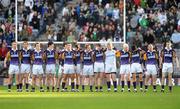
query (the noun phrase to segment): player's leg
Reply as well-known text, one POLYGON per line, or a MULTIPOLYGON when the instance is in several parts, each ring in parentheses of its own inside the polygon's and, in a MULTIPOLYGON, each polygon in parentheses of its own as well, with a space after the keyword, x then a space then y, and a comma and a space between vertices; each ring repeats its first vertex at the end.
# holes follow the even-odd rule
POLYGON ((63 76, 62 87, 62 92, 66 91, 65 90, 65 88, 66 82, 68 78, 68 74, 65 74, 64 72, 63 76))
POLYGON ((130 74, 131 73, 127 73, 126 76, 127 83, 128 87, 128 92, 130 92, 131 81, 130 74))
POLYGON ((76 74, 74 73, 73 72, 70 76, 71 80, 71 91, 74 92, 75 92, 75 82, 74 82, 76 74))
POLYGON ((121 86, 121 92, 124 92, 125 80, 125 74, 123 73, 120 74, 121 86))
POLYGON ((132 78, 133 84, 134 92, 137 92, 136 85, 136 81, 137 81, 136 77, 136 73, 132 73, 132 78))
POLYGON ((150 76, 150 74, 146 74, 145 77, 145 93, 148 89, 149 82, 150 76))
POLYGON ((44 92, 43 85, 43 74, 39 74, 38 76, 39 80, 40 92, 44 92))
POLYGON ((85 90, 85 79, 86 77, 84 73, 82 76, 82 92, 86 91, 85 90))
POLYGON ((80 79, 80 73, 76 73, 76 91, 79 92, 80 79))
POLYGON ((97 72, 95 72, 95 89, 97 93, 98 91, 98 85, 99 73, 97 72))
POLYGON ((19 73, 15 73, 15 77, 17 89, 17 92, 20 92, 20 86, 19 88, 20 80, 20 74, 19 73))
POLYGON ((50 92, 50 82, 51 82, 50 78, 51 74, 50 73, 46 73, 46 79, 47 83, 46 81, 47 88, 47 92, 50 92))
POLYGON ((112 72, 111 76, 113 83, 114 88, 114 92, 117 92, 117 83, 116 76, 116 72, 112 72))
POLYGON ((31 92, 35 92, 36 79, 36 75, 34 74, 32 74, 32 88, 31 92))
POLYGON ((143 73, 141 71, 139 74, 139 78, 140 88, 141 93, 143 90, 143 73))
POLYGON ((29 92, 29 82, 28 81, 29 73, 25 73, 24 75, 24 79, 26 92, 29 92))
POLYGON ((100 72, 99 75, 99 80, 100 92, 103 92, 103 84, 104 72, 100 72))
POLYGON ((106 81, 107 81, 108 93, 111 89, 111 73, 106 73, 106 81))
POLYGON ((168 81, 169 91, 172 92, 172 73, 170 73, 172 72, 168 73, 168 81))
POLYGON ((166 73, 164 72, 162 72, 161 85, 161 92, 164 92, 164 86, 165 88, 164 84, 166 73))
POLYGON ((90 92, 93 92, 93 77, 94 79, 93 75, 89 75, 89 82, 90 88, 90 92))
POLYGON ((9 74, 8 83, 8 92, 11 92, 11 87, 13 78, 13 74, 9 74))
POLYGON ((152 74, 153 87, 153 91, 156 92, 157 92, 156 88, 156 84, 157 76, 156 74, 152 74))

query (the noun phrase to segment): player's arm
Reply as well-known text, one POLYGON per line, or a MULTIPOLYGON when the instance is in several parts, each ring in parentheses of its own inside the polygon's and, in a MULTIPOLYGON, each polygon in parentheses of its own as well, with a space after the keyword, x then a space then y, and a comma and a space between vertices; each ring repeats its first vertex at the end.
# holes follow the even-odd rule
POLYGON ((160 54, 159 61, 159 65, 161 69, 162 67, 164 54, 163 49, 160 54))
POLYGON ((176 53, 177 52, 173 51, 173 59, 176 63, 177 68, 179 68, 180 67, 179 64, 179 60, 177 56, 176 57, 176 53))
POLYGON ((83 62, 83 53, 84 55, 83 51, 80 55, 80 61, 83 62))
POLYGON ((6 56, 4 62, 4 67, 6 68, 7 67, 7 63, 10 59, 10 51, 9 51, 6 56))
POLYGON ((159 59, 159 55, 157 54, 159 54, 157 50, 155 53, 155 57, 157 62, 158 68, 160 65, 160 64, 159 61, 160 63, 159 59))
POLYGON ((33 50, 30 57, 32 62, 33 60, 34 62, 35 58, 34 53, 33 50))

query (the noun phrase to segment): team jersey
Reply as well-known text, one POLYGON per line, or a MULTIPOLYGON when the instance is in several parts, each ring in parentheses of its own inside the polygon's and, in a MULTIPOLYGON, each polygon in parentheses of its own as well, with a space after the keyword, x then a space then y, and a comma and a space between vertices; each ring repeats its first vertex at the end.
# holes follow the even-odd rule
POLYGON ((121 65, 130 64, 130 52, 126 52, 123 50, 121 50, 120 53, 120 63, 121 65))
POLYGON ((21 58, 22 56, 21 63, 24 64, 30 64, 31 60, 30 59, 31 54, 31 50, 27 49, 29 50, 22 49, 21 52, 21 58))
POLYGON ((159 64, 157 62, 158 56, 156 52, 157 51, 151 51, 153 52, 147 51, 144 56, 145 56, 144 59, 146 60, 146 64, 150 64, 154 65, 159 64))
POLYGON ((131 57, 131 62, 134 63, 141 63, 141 59, 140 50, 136 50, 132 52, 131 57))
POLYGON ((94 50, 95 63, 96 62, 104 62, 104 52, 101 48, 101 50, 94 50))
POLYGON ((114 65, 116 64, 116 51, 114 50, 106 50, 105 55, 105 64, 114 65))
POLYGON ((44 53, 41 49, 40 51, 34 50, 33 54, 34 58, 34 60, 33 64, 42 65, 43 63, 43 62, 44 56, 43 58, 44 53))
POLYGON ((45 52, 46 58, 46 64, 55 64, 56 63, 57 55, 55 50, 51 50, 47 49, 45 52))
POLYGON ((93 63, 92 57, 93 53, 92 51, 85 51, 87 50, 84 51, 82 57, 83 55, 83 65, 92 65, 93 63))
POLYGON ((64 51, 63 54, 64 64, 70 64, 70 65, 74 64, 74 55, 75 57, 74 51, 64 51))
POLYGON ((10 64, 17 65, 19 64, 19 50, 15 50, 11 49, 8 53, 7 55, 9 56, 7 56, 10 60, 10 64))
POLYGON ((73 52, 75 52, 76 62, 76 64, 80 64, 81 62, 81 52, 83 51, 78 50, 73 52))
POLYGON ((65 50, 62 50, 58 51, 58 53, 59 65, 63 66, 64 64, 64 60, 62 59, 62 55, 64 51, 65 50))
POLYGON ((172 49, 169 50, 165 48, 165 50, 164 48, 161 52, 161 56, 163 57, 163 63, 172 63, 173 61, 173 57, 175 57, 175 51, 172 49))

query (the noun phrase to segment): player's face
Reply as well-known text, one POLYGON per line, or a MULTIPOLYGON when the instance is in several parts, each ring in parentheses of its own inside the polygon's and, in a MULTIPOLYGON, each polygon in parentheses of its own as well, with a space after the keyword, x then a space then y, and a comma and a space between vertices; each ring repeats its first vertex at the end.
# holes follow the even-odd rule
POLYGON ((66 50, 71 50, 71 44, 67 44, 66 48, 68 49, 66 50))
POLYGON ((149 51, 153 51, 153 45, 151 43, 149 46, 148 44, 148 49, 149 51))
POLYGON ((36 50, 40 50, 40 43, 39 43, 37 44, 36 45, 36 50))
POLYGON ((96 50, 100 50, 100 46, 98 45, 96 45, 96 50))
POLYGON ((28 43, 26 42, 23 43, 23 48, 27 49, 28 47, 28 43))
POLYGON ((87 45, 87 50, 90 51, 91 50, 91 46, 89 45, 87 45))
POLYGON ((49 47, 51 50, 54 49, 54 44, 50 45, 49 47))
POLYGON ((124 49, 127 53, 129 51, 129 47, 127 46, 125 46, 124 49))
POLYGON ((15 42, 12 43, 12 48, 15 49, 17 49, 17 43, 15 42))
POLYGON ((171 43, 169 41, 167 44, 166 42, 166 47, 169 48, 171 48, 171 43))
POLYGON ((112 48, 111 44, 107 44, 107 49, 109 50, 113 49, 112 48))

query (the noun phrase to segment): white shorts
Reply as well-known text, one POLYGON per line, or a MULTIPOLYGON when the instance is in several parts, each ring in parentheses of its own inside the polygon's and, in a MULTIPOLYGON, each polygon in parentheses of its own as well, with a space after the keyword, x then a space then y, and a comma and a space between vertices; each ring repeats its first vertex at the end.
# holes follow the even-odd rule
POLYGON ((130 64, 125 64, 127 65, 121 65, 120 68, 120 74, 130 74, 130 64))
POLYGON ((19 68, 19 66, 18 65, 14 65, 10 64, 8 74, 19 74, 20 73, 19 68))
POLYGON ((148 65, 146 66, 147 70, 146 74, 149 75, 156 75, 157 74, 157 70, 156 65, 148 65))
POLYGON ((84 65, 83 67, 83 71, 82 75, 86 75, 84 76, 90 75, 94 75, 93 69, 93 65, 84 65))
POLYGON ((74 74, 75 73, 74 69, 74 65, 70 65, 66 64, 64 66, 64 74, 74 74))
POLYGON ((32 69, 32 73, 33 75, 37 75, 44 74, 43 68, 42 65, 33 65, 32 69))
POLYGON ((99 73, 104 72, 104 63, 100 63, 96 62, 94 64, 94 71, 95 73, 99 73))
POLYGON ((61 76, 63 73, 63 68, 60 64, 58 70, 58 76, 61 76))
POLYGON ((116 65, 106 64, 105 65, 105 73, 114 73, 115 72, 116 74, 117 70, 116 65))
POLYGON ((21 69, 21 73, 30 73, 31 72, 31 68, 30 64, 22 64, 21 67, 20 71, 21 69))
POLYGON ((173 67, 172 63, 163 63, 162 69, 162 73, 173 73, 173 67))
POLYGON ((76 64, 78 65, 74 67, 77 67, 75 69, 75 73, 80 74, 81 74, 82 68, 81 69, 81 64, 76 64))
POLYGON ((141 64, 137 63, 132 63, 131 66, 131 73, 142 73, 142 68, 141 64))
POLYGON ((55 64, 47 64, 46 67, 46 73, 49 74, 55 74, 56 73, 56 69, 55 64))

